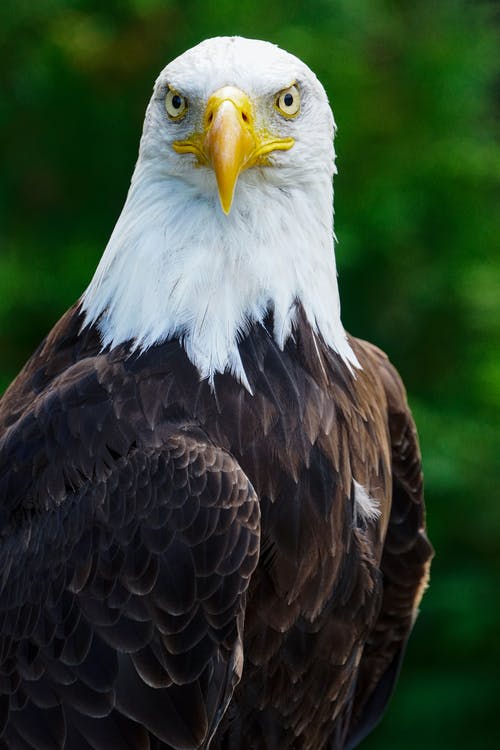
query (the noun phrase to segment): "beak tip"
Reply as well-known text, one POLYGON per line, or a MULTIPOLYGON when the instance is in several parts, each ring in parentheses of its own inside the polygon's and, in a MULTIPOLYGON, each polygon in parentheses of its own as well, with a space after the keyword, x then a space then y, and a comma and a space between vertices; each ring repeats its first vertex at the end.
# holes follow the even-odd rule
POLYGON ((226 216, 230 213, 232 205, 233 200, 233 196, 232 195, 229 199, 221 197, 219 194, 220 204, 223 211, 226 216))

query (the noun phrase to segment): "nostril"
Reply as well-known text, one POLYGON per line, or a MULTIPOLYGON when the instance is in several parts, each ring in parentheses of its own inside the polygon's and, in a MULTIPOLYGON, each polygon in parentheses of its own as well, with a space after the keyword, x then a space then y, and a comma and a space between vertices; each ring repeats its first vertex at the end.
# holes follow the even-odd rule
POLYGON ((212 123, 213 119, 213 112, 210 112, 208 116, 208 124, 210 125, 212 123))
POLYGON ((242 120, 246 123, 247 123, 249 119, 247 114, 243 111, 241 113, 242 120))

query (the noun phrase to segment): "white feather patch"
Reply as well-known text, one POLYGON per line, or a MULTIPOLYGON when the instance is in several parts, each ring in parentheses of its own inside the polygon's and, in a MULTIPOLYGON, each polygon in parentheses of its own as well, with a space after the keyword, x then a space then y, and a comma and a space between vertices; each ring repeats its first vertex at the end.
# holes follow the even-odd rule
POLYGON ((377 520, 381 514, 380 505, 379 501, 369 495, 365 487, 353 479, 354 495, 354 523, 356 524, 359 519, 367 523, 377 520))
POLYGON ((104 347, 112 347, 129 340, 139 352, 177 336, 202 377, 213 381, 214 373, 229 371, 249 388, 237 346, 253 324, 262 322, 268 309, 274 312, 274 339, 282 349, 292 332, 299 301, 311 326, 351 369, 360 367, 341 323, 335 259, 333 225, 334 124, 326 95, 313 73, 298 59, 267 43, 229 37, 207 41, 173 61, 160 75, 146 115, 140 151, 127 201, 91 283, 82 298, 86 324, 98 324, 104 347), (197 129, 196 118, 203 113, 206 96, 228 79, 246 91, 254 93, 256 126, 295 137, 292 149, 270 155, 271 166, 249 169, 240 174, 230 215, 225 216, 220 208, 214 172, 206 167, 198 167, 192 155, 174 153, 172 142, 197 129), (298 79, 306 105, 301 116, 290 122, 276 115, 273 94, 298 79), (184 93, 192 104, 184 122, 170 123, 164 111, 164 91, 167 84, 184 93), (252 65, 242 66, 241 59, 253 58, 252 65))

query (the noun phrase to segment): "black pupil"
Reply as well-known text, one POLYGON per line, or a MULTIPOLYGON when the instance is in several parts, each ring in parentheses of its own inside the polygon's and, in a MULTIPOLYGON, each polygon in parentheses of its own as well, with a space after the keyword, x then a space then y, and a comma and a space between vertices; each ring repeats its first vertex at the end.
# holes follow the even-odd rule
POLYGON ((175 94, 172 98, 172 105, 175 109, 179 109, 181 107, 182 103, 182 97, 177 94, 175 94))
POLYGON ((287 93, 284 97, 284 102, 285 106, 290 107, 293 103, 293 96, 291 93, 287 93))

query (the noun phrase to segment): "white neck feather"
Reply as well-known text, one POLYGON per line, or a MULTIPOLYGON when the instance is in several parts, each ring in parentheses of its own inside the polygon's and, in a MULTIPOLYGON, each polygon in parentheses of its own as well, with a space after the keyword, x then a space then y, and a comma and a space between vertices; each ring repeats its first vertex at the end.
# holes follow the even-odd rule
POLYGON ((152 179, 139 159, 126 203, 95 274, 83 297, 85 324, 98 323, 104 348, 132 340, 133 349, 143 350, 177 336, 202 377, 212 380, 216 372, 229 371, 248 387, 237 345, 252 323, 261 322, 270 307, 274 313, 274 338, 281 349, 292 331, 299 301, 310 324, 350 367, 359 365, 346 337, 341 321, 333 242, 333 191, 330 174, 312 184, 308 192, 301 186, 286 191, 266 180, 259 170, 250 170, 240 176, 231 213, 225 216, 219 205, 213 176, 207 171, 207 180, 213 180, 213 190, 207 194, 179 179, 152 179))

